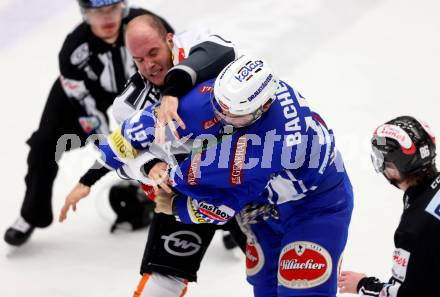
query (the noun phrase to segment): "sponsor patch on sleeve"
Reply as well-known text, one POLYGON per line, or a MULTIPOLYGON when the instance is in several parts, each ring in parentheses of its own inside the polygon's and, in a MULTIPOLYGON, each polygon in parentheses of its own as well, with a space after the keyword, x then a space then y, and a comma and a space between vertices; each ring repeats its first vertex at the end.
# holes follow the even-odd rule
POLYGON ((205 219, 203 215, 198 212, 197 209, 194 204, 198 204, 196 203, 198 202, 190 198, 188 198, 187 201, 187 208, 189 216, 192 222, 198 224, 207 223, 211 223, 205 219))
POLYGON ((187 210, 190 218, 193 223, 199 224, 203 223, 222 224, 226 222, 235 215, 234 210, 224 205, 217 206, 207 203, 203 201, 198 203, 195 199, 187 198, 187 210))
POLYGON ((392 273, 393 277, 402 282, 405 280, 406 276, 407 267, 409 262, 410 256, 410 252, 400 248, 396 248, 394 252, 393 257, 393 262, 392 273))
POLYGON ((199 203, 199 212, 206 216, 207 217, 216 221, 223 222, 225 222, 232 218, 235 214, 234 210, 224 205, 216 206, 202 201, 202 202, 199 203))
POLYGON ((138 155, 138 151, 134 148, 132 146, 123 136, 121 132, 121 128, 119 128, 113 132, 109 137, 109 143, 119 158, 124 159, 133 159, 138 155))

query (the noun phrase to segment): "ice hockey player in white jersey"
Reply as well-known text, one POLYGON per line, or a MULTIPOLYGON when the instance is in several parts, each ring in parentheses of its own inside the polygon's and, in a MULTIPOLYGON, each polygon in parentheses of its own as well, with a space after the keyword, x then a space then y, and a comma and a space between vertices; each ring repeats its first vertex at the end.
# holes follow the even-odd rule
MULTIPOLYGON (((215 77, 236 55, 233 44, 218 35, 211 34, 208 30, 203 29, 191 30, 174 35, 168 34, 156 18, 141 16, 130 22, 127 29, 126 38, 127 47, 139 70, 129 81, 123 93, 116 98, 113 107, 115 117, 118 121, 122 121, 133 115, 137 111, 156 103, 161 99, 161 107, 167 101, 176 100, 202 81, 215 77)), ((134 296, 180 296, 186 289, 187 282, 196 280, 200 263, 215 232, 219 227, 207 225, 203 226, 190 226, 177 222, 170 216, 160 214, 155 216, 149 230, 149 235, 141 267, 142 278, 134 296), (164 249, 163 236, 188 241, 188 246, 174 246, 172 250, 164 249)), ((234 221, 220 229, 229 229, 243 249, 246 240, 237 223, 234 221)), ((84 197, 79 184, 67 198, 66 202, 79 200, 84 197)), ((86 175, 91 174, 97 170, 91 169, 86 175)))

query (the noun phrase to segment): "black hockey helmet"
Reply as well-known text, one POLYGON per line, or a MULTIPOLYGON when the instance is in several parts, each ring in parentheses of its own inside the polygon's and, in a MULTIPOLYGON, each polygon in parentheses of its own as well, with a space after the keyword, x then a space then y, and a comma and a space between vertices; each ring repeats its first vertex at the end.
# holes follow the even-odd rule
POLYGON ((109 195, 109 202, 117 217, 111 228, 111 232, 113 232, 120 227, 127 223, 131 226, 130 230, 135 230, 149 226, 152 220, 154 213, 155 203, 147 198, 144 192, 140 189, 139 185, 135 185, 130 183, 122 183, 113 186, 110 190, 109 195))
POLYGON ((124 4, 125 0, 78 0, 80 7, 84 9, 99 8, 107 6, 112 5, 123 2, 124 4))
POLYGON ((372 158, 373 164, 377 172, 383 172, 385 167, 385 162, 392 163, 399 171, 403 176, 424 169, 434 163, 436 154, 435 138, 429 126, 425 123, 417 120, 410 116, 400 116, 378 127, 375 131, 371 141, 372 145, 372 158))

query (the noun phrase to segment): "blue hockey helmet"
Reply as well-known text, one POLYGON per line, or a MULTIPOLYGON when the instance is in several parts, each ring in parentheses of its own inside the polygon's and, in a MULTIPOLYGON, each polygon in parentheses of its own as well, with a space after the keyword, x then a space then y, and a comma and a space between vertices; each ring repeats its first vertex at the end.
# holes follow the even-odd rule
POLYGON ((123 0, 78 0, 78 2, 81 8, 86 9, 100 8, 103 7, 116 4, 126 2, 123 0))

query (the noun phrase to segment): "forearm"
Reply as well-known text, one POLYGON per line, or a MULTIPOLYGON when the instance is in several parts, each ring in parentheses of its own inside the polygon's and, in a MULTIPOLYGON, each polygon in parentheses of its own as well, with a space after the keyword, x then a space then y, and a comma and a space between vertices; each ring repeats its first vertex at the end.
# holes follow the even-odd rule
MULTIPOLYGON (((206 41, 192 48, 188 57, 179 64, 170 69, 166 76, 163 94, 178 97, 180 97, 190 91, 192 87, 198 83, 216 77, 226 65, 234 60, 235 56, 235 51, 231 44, 225 41, 223 45, 213 41, 206 41)), ((220 37, 212 37, 216 39, 220 37)))
POLYGON ((100 164, 100 163, 96 161, 92 167, 80 178, 79 182, 84 185, 91 187, 100 179, 112 170, 108 169, 100 164))

